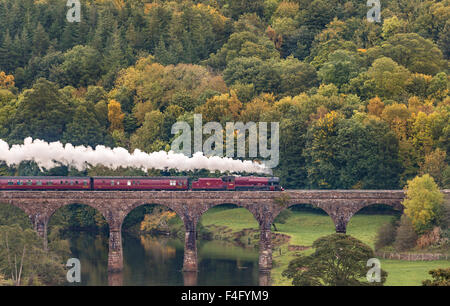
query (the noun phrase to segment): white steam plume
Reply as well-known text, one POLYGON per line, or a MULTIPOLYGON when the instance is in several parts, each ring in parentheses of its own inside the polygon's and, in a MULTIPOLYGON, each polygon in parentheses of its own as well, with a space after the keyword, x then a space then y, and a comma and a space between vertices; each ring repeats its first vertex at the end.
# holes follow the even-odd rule
POLYGON ((160 170, 169 169, 174 169, 178 171, 186 171, 198 169, 206 169, 210 171, 230 172, 235 173, 243 172, 254 173, 270 173, 271 171, 263 165, 250 161, 242 161, 224 157, 206 157, 200 152, 194 154, 193 157, 188 157, 180 153, 168 152, 163 151, 150 153, 148 154, 137 149, 131 154, 124 148, 118 147, 113 149, 100 145, 93 149, 91 147, 79 146, 74 146, 71 144, 64 145, 59 142, 55 142, 49 143, 38 139, 34 140, 29 137, 24 140, 24 145, 12 145, 11 147, 4 141, 0 139, 0 160, 5 161, 8 166, 16 165, 23 161, 35 161, 39 167, 49 169, 61 165, 72 166, 79 170, 83 170, 89 165, 103 165, 112 169, 120 167, 132 167, 147 170, 152 168, 160 170))

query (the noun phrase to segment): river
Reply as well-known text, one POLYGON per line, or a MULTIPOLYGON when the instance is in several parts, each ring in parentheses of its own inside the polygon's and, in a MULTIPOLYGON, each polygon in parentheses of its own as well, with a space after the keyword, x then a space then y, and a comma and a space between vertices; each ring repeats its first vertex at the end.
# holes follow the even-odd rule
POLYGON ((72 256, 79 259, 81 264, 81 282, 76 285, 92 286, 101 285, 151 286, 160 285, 202 285, 213 286, 226 285, 235 286, 240 285, 251 286, 258 285, 267 275, 261 275, 258 270, 258 250, 239 246, 228 242, 214 240, 210 241, 199 240, 197 245, 198 251, 198 273, 182 273, 184 241, 174 237, 142 235, 138 237, 123 233, 122 237, 123 243, 124 267, 123 272, 118 274, 108 274, 107 270, 108 248, 108 239, 106 235, 83 232, 79 233, 73 232, 68 235, 72 256))

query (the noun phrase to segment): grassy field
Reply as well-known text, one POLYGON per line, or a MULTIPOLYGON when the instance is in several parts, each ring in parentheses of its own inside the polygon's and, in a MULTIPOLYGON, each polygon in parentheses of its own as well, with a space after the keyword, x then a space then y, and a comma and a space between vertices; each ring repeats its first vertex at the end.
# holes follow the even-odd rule
MULTIPOLYGON (((334 233, 334 224, 329 216, 312 212, 306 212, 294 211, 285 224, 277 224, 278 232, 284 234, 289 235, 291 239, 289 244, 294 245, 310 246, 316 238, 334 233)), ((386 285, 421 285, 422 280, 429 278, 428 271, 440 267, 450 267, 450 261, 417 261, 413 262, 394 260, 381 260, 382 265, 382 269, 386 270, 389 274, 386 285)), ((217 226, 225 226, 235 232, 248 228, 258 229, 258 224, 250 212, 243 208, 227 209, 222 207, 218 207, 208 211, 202 218, 201 221, 204 226, 216 225, 217 226)), ((390 221, 394 217, 390 215, 373 215, 357 214, 350 221, 347 228, 347 233, 359 239, 373 248, 378 228, 385 223, 390 221)), ((278 248, 273 251, 274 268, 272 270, 272 277, 274 285, 290 285, 290 280, 282 277, 281 273, 287 266, 290 260, 294 258, 296 252, 288 251, 286 244, 278 248)), ((312 250, 308 250, 303 252, 306 254, 312 252, 312 250)))

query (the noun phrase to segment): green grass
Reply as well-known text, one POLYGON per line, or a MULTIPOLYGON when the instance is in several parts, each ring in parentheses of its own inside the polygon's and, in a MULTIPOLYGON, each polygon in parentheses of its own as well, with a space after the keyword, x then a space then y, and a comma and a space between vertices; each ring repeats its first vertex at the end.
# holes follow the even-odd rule
MULTIPOLYGON (((329 216, 310 212, 293 211, 292 215, 285 224, 277 224, 278 233, 286 234, 292 237, 290 244, 309 246, 318 238, 335 232, 335 228, 333 222, 329 216)), ((201 221, 204 226, 212 225, 221 226, 225 226, 231 229, 235 232, 247 228, 251 228, 258 229, 258 223, 250 212, 244 208, 226 209, 221 207, 211 209, 203 215, 201 221)), ((385 223, 390 221, 393 216, 387 215, 356 215, 350 221, 347 229, 347 233, 361 240, 365 243, 373 247, 373 245, 378 228, 385 223)))
POLYGON ((450 267, 450 261, 443 260, 437 261, 411 261, 389 260, 381 260, 381 268, 388 272, 388 277, 385 285, 394 286, 420 286, 423 280, 427 279, 431 279, 430 274, 429 276, 428 271, 433 269, 450 267))
MULTIPOLYGON (((291 236, 290 244, 298 245, 309 246, 319 237, 331 234, 335 231, 334 224, 329 216, 312 212, 293 211, 293 214, 289 218, 285 224, 277 224, 278 232, 291 236)), ((450 261, 415 261, 381 260, 381 268, 385 270, 389 273, 386 285, 396 286, 405 285, 421 285, 422 280, 429 279, 428 271, 434 269, 441 267, 450 267, 450 261)), ((243 208, 227 209, 223 207, 215 207, 204 214, 201 221, 204 226, 212 225, 221 226, 225 226, 235 232, 240 231, 246 228, 258 229, 258 224, 251 213, 243 208)), ((357 214, 350 221, 347 228, 347 233, 359 239, 373 248, 378 228, 395 217, 391 215, 375 215, 357 214)), ((281 272, 285 270, 288 264, 295 256, 295 252, 288 251, 287 244, 273 251, 274 267, 272 270, 273 285, 291 285, 291 281, 281 276, 281 272)), ((309 254, 313 250, 307 250, 302 254, 309 254)))
POLYGON ((203 226, 215 225, 218 226, 226 226, 234 232, 240 231, 246 228, 253 228, 258 229, 258 223, 251 213, 247 209, 243 208, 228 209, 220 206, 212 208, 205 213, 200 220, 203 226))

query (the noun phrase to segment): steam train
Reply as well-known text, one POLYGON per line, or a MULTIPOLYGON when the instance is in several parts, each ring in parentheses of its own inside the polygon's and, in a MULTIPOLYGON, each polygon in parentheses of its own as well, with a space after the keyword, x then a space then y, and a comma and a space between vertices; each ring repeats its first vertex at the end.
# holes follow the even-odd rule
POLYGON ((282 191, 284 190, 280 185, 278 177, 255 177, 223 176, 219 178, 200 178, 193 180, 189 177, 142 177, 144 176, 116 177, 111 176, 105 177, 89 177, 23 176, 0 176, 0 190, 93 190, 97 191, 108 190, 157 190, 180 191, 192 190, 193 191, 229 191, 250 190, 257 191, 282 191))

